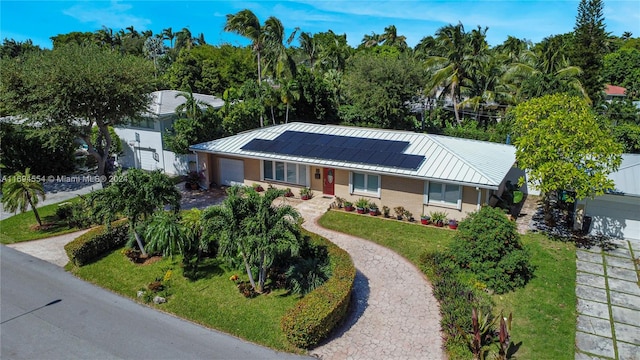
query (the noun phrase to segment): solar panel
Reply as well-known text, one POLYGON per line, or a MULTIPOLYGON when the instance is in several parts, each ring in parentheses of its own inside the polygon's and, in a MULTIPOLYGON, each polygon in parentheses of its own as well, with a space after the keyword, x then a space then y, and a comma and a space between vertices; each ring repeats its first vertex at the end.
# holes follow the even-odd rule
POLYGON ((374 139, 293 131, 285 131, 273 140, 254 139, 240 148, 243 150, 290 155, 312 158, 350 162, 409 169, 417 169, 424 160, 424 156, 402 153, 411 144, 405 141, 374 139))

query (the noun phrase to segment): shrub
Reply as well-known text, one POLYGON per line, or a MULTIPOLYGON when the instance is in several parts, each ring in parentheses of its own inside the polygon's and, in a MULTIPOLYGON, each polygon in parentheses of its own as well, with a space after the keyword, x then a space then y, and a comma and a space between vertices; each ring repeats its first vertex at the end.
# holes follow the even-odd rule
POLYGON ((127 242, 129 228, 127 219, 122 219, 112 223, 111 228, 108 232, 104 226, 98 226, 90 230, 69 243, 64 248, 71 262, 78 266, 82 266, 87 264, 98 257, 109 251, 122 246, 127 242))
POLYGON ((534 268, 530 263, 530 254, 521 244, 515 223, 509 220, 500 209, 489 207, 484 207, 478 211, 472 213, 464 220, 460 222, 454 241, 449 249, 452 258, 461 268, 471 272, 482 282, 497 293, 505 293, 515 288, 524 286, 533 274, 534 268))
POLYGON ((58 220, 66 220, 72 216, 73 210, 73 205, 68 202, 64 202, 66 203, 59 204, 57 208, 56 209, 55 214, 58 220))
POLYGON ((471 358, 471 353, 468 348, 467 334, 473 331, 472 318, 473 309, 477 308, 487 314, 491 313, 493 304, 489 295, 470 284, 474 280, 470 278, 465 278, 451 256, 446 252, 424 253, 420 260, 424 272, 432 280, 434 297, 440 302, 441 328, 444 334, 445 346, 451 358, 471 358))
POLYGON ((330 257, 330 264, 333 276, 321 286, 309 293, 298 302, 295 307, 289 310, 281 319, 281 328, 288 340, 293 344, 301 348, 309 348, 316 345, 329 334, 334 327, 344 318, 349 306, 356 271, 350 256, 346 252, 327 240, 311 233, 306 234, 311 237, 312 241, 326 246, 330 257))

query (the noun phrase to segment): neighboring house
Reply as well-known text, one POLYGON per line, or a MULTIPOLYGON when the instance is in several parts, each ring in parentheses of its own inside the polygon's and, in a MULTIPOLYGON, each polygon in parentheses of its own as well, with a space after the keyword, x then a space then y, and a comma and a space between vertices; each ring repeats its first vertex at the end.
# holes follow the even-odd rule
POLYGON ((310 187, 317 196, 337 196, 352 202, 363 196, 381 207, 385 205, 391 208, 402 206, 413 213, 415 218, 433 211, 446 211, 450 218, 460 219, 489 201, 493 193, 500 195, 507 180, 516 182, 523 173, 514 168, 515 152, 514 146, 457 138, 401 131, 300 123, 291 123, 262 128, 189 147, 197 154, 198 168, 204 175, 206 184, 231 185, 261 183, 264 187, 271 185, 281 188, 290 187, 294 192, 303 187, 310 187))
POLYGON ((605 84, 605 100, 611 102, 609 101, 618 100, 623 100, 626 96, 626 88, 607 84, 606 86, 605 84))
POLYGON ((591 217, 590 233, 595 235, 600 233, 615 238, 625 238, 640 241, 640 154, 622 154, 622 164, 616 172, 610 174, 609 178, 615 182, 615 189, 607 194, 582 201, 577 204, 578 209, 583 209, 585 215, 591 217))
MULTIPOLYGON (((176 96, 182 92, 174 90, 153 91, 148 114, 141 121, 126 126, 122 125, 114 128, 116 133, 123 143, 123 155, 118 159, 118 163, 125 168, 141 168, 147 170, 163 169, 167 174, 184 174, 195 169, 195 156, 191 154, 183 155, 175 153, 165 148, 163 137, 177 119, 176 108, 185 103, 186 99, 182 96, 176 96)), ((224 101, 214 96, 194 93, 194 98, 208 104, 214 108, 223 107, 224 101)))

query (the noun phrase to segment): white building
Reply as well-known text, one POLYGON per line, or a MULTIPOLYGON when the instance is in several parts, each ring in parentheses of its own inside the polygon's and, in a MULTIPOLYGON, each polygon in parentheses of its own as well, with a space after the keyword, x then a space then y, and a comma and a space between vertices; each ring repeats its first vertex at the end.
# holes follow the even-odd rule
MULTIPOLYGON (((163 90, 152 92, 152 102, 149 108, 148 116, 139 122, 127 125, 122 125, 113 128, 123 144, 123 155, 118 159, 119 165, 125 168, 139 168, 147 170, 163 169, 168 174, 183 175, 191 170, 195 170, 195 154, 177 154, 166 149, 163 138, 168 130, 172 127, 174 122, 177 118, 176 108, 185 103, 186 99, 182 96, 177 96, 182 92, 174 90, 163 90)), ((213 108, 223 107, 224 101, 214 96, 194 93, 193 95, 196 100, 209 104, 213 108)))

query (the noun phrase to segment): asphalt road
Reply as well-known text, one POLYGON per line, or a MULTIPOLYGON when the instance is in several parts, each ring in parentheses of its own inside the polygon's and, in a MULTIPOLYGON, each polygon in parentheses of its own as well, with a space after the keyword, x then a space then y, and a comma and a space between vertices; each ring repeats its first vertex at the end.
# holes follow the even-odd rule
POLYGON ((308 359, 310 358, 281 353, 194 324, 144 306, 82 281, 54 265, 4 246, 0 246, 0 333, 1 359, 169 359, 308 359))

